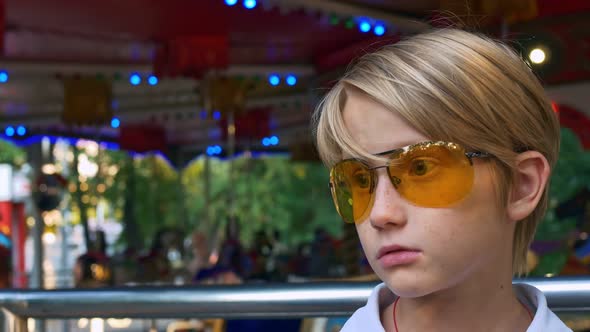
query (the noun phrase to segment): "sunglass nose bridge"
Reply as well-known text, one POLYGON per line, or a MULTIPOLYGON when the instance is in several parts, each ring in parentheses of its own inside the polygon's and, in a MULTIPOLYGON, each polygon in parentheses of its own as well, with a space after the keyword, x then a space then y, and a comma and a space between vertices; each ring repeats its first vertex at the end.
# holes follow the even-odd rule
MULTIPOLYGON (((401 180, 401 179, 395 176, 389 176, 391 182, 395 189, 397 190, 402 181, 401 180)), ((376 188, 378 179, 377 176, 373 176, 375 180, 371 182, 371 186, 370 191, 373 194, 376 188)), ((379 167, 377 168, 382 168, 380 167, 379 167)))

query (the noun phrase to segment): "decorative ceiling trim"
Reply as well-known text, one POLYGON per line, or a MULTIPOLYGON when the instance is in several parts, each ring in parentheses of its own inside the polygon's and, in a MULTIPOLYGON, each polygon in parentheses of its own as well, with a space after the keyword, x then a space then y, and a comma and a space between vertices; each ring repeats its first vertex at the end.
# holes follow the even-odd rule
POLYGON ((314 0, 262 0, 263 7, 268 8, 274 5, 278 6, 282 13, 288 13, 295 10, 302 9, 309 11, 318 11, 325 14, 333 14, 345 17, 369 17, 373 19, 378 20, 394 25, 399 29, 411 33, 416 33, 428 30, 432 27, 428 23, 400 15, 397 15, 364 6, 358 6, 344 3, 332 0, 324 0, 320 1, 314 0))

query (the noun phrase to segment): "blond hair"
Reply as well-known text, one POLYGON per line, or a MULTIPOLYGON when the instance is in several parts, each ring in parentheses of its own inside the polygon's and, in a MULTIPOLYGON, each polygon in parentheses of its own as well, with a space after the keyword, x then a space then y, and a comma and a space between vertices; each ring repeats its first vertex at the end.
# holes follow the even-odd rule
MULTIPOLYGON (((316 142, 320 156, 326 165, 330 167, 340 160, 344 154, 370 159, 375 158, 355 142, 345 127, 342 115, 347 90, 358 89, 403 118, 412 126, 430 139, 459 143, 467 149, 489 152, 493 155, 493 169, 496 173, 498 202, 505 207, 514 176, 514 159, 523 150, 534 150, 544 154, 552 169, 558 156, 560 132, 558 120, 541 84, 526 63, 509 47, 484 36, 454 29, 442 29, 411 37, 361 57, 325 96, 316 109, 313 119, 316 142)), ((537 207, 528 217, 517 223, 513 241, 513 272, 517 275, 525 273, 527 252, 538 224, 547 209, 548 185, 537 207)))

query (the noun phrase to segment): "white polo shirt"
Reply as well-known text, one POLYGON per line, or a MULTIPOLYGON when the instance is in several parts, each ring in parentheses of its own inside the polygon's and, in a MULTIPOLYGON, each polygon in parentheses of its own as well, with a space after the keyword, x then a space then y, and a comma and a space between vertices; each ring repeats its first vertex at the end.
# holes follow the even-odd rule
MULTIPOLYGON (((547 306, 547 302, 543 293, 535 287, 527 284, 515 284, 513 286, 519 300, 533 312, 535 313, 532 323, 525 332, 572 332, 547 306)), ((366 305, 358 309, 348 320, 340 332, 383 332, 384 328, 381 323, 380 318, 380 308, 391 303, 397 298, 387 287, 384 283, 382 283, 374 288, 368 300, 366 305)))

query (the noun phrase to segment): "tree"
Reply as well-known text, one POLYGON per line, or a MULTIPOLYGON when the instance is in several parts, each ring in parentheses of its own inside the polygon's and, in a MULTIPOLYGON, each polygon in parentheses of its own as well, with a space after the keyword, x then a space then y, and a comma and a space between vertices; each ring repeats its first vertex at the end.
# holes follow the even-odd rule
POLYGON ((584 150, 579 139, 570 129, 562 128, 561 133, 561 142, 559 158, 550 180, 549 204, 545 219, 539 224, 535 238, 536 244, 549 243, 562 243, 558 249, 541 255, 539 263, 531 275, 542 276, 549 274, 557 275, 564 267, 572 250, 568 244, 571 240, 571 236, 578 226, 575 219, 571 217, 565 218, 557 218, 556 209, 585 189, 590 189, 590 152, 584 150))
POLYGON ((7 141, 0 140, 0 164, 9 164, 14 166, 18 166, 23 165, 26 159, 26 153, 22 149, 11 143, 7 141))
POLYGON ((234 181, 230 183, 229 170, 229 162, 211 158, 210 175, 211 179, 210 192, 211 201, 209 219, 205 218, 205 158, 198 158, 183 171, 183 183, 186 193, 186 201, 189 219, 195 228, 211 235, 215 235, 218 229, 223 228, 234 212, 240 222, 241 240, 247 244, 252 241, 256 232, 260 230, 278 231, 286 244, 294 245, 311 240, 316 229, 321 227, 333 234, 341 234, 341 222, 334 209, 328 187, 328 172, 320 163, 293 162, 286 157, 262 157, 258 158, 242 157, 233 161, 236 174, 234 181), (229 190, 233 190, 234 204, 234 211, 229 209, 229 190))

